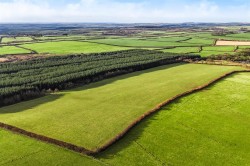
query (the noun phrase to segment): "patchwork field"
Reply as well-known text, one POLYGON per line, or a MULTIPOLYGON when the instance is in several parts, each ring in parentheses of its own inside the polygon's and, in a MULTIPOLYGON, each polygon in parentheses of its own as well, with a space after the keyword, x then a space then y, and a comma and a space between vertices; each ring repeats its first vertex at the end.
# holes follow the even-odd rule
POLYGON ((250 124, 250 87, 250 73, 240 73, 228 77, 212 86, 201 91, 180 99, 162 109, 161 111, 145 120, 134 128, 120 141, 98 156, 99 159, 112 165, 191 165, 249 165, 250 161, 250 134, 249 130, 250 124))
POLYGON ((69 41, 63 41, 59 42, 49 42, 43 43, 25 44, 20 46, 37 51, 38 53, 59 54, 63 54, 82 53, 91 53, 108 52, 122 50, 130 49, 131 48, 123 47, 113 46, 101 44, 85 42, 69 41))
MULTIPOLYGON (((2 41, 2 45, 11 44, 17 44, 29 49, 36 51, 38 54, 42 54, 59 55, 85 53, 105 52, 137 48, 148 49, 168 49, 162 51, 170 51, 173 53, 195 53, 199 54, 204 57, 221 54, 222 55, 222 51, 217 49, 216 46, 250 46, 250 42, 247 40, 250 40, 250 33, 240 33, 221 35, 216 35, 211 32, 185 32, 151 31, 147 31, 133 35, 129 36, 109 35, 102 35, 102 32, 98 32, 93 31, 93 33, 87 35, 83 34, 79 35, 62 35, 56 36, 26 37, 3 37, 2 41), (198 48, 202 46, 202 47, 216 47, 210 51, 205 50, 199 53, 196 49, 194 52, 194 48, 198 48), (214 40, 218 40, 215 46, 214 45, 214 40)), ((17 51, 12 46, 14 54, 20 54, 25 53, 21 50, 17 51)), ((229 51, 224 51, 223 53, 228 54, 235 54, 234 49, 229 51)), ((0 51, 1 56, 7 54, 0 51)), ((241 52, 241 49, 237 50, 241 52)))
POLYGON ((243 69, 239 67, 232 67, 205 65, 185 64, 178 64, 176 65, 170 65, 159 67, 114 78, 91 84, 87 86, 53 94, 40 98, 6 107, 0 108, 0 121, 12 125, 19 127, 23 129, 84 147, 91 150, 94 150, 102 146, 123 130, 137 118, 154 107, 158 104, 177 95, 186 91, 207 83, 212 80, 226 73, 236 70, 243 69))

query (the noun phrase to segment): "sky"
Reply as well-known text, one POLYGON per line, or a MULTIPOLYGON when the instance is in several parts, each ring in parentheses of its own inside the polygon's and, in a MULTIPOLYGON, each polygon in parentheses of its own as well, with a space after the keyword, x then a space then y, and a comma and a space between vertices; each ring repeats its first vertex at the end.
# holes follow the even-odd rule
POLYGON ((0 0, 0 23, 34 23, 65 22, 63 23, 72 22, 82 22, 115 23, 170 23, 193 22, 250 22, 250 0, 0 0))

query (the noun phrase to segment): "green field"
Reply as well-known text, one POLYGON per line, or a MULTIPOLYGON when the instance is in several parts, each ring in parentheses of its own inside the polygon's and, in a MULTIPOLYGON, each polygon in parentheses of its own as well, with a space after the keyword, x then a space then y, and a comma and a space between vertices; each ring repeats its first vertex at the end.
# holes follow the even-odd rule
POLYGON ((246 49, 250 49, 250 46, 239 46, 237 51, 242 51, 246 49))
POLYGON ((34 40, 30 37, 14 37, 16 38, 12 37, 3 37, 2 42, 3 43, 19 42, 27 41, 31 41, 34 40))
POLYGON ((208 47, 203 47, 201 52, 199 53, 198 54, 204 57, 210 56, 212 55, 227 54, 232 54, 236 53, 234 51, 235 47, 233 46, 206 46, 208 47))
POLYGON ((91 43, 87 42, 67 41, 62 41, 60 42, 48 42, 44 43, 26 44, 22 45, 22 47, 28 48, 36 51, 39 53, 57 54, 61 54, 80 53, 91 53, 108 52, 112 51, 125 50, 130 48, 122 47, 112 46, 101 44, 91 43))
POLYGON ((198 44, 191 43, 187 43, 175 42, 175 40, 185 39, 187 38, 179 37, 173 37, 173 39, 169 38, 165 38, 151 39, 152 38, 146 39, 132 39, 128 38, 118 39, 108 39, 90 40, 93 42, 102 43, 106 44, 122 46, 133 47, 154 47, 159 48, 173 46, 191 46, 196 45, 198 44))
POLYGON ((198 47, 175 47, 177 48, 168 49, 160 50, 164 52, 179 53, 197 53, 199 49, 198 47))
POLYGON ((79 165, 92 166, 97 166, 106 165, 101 162, 93 158, 72 152, 62 148, 44 143, 19 135, 8 132, 4 130, 0 129, 0 150, 1 148, 0 157, 0 165, 9 166, 17 165, 20 166, 32 166, 36 165, 43 166, 53 166, 57 165, 64 166, 74 165, 79 166, 79 165))
POLYGON ((0 121, 9 124, 40 134, 78 145, 93 150, 101 146, 123 130, 133 121, 138 117, 147 111, 153 108, 158 104, 176 95, 206 83, 228 72, 241 69, 240 67, 232 67, 205 65, 185 64, 178 64, 176 65, 168 65, 130 74, 125 75, 109 79, 71 90, 65 91, 29 101, 20 103, 6 107, 0 108, 0 121))
POLYGON ((85 39, 86 37, 87 36, 77 35, 71 35, 67 36, 47 36, 37 37, 34 39, 39 40, 61 40, 65 39, 68 40, 66 39, 70 40, 85 39))
POLYGON ((249 40, 250 38, 250 33, 244 33, 230 34, 222 36, 217 36, 213 35, 210 33, 198 33, 194 35, 200 38, 213 39, 218 39, 233 40, 249 40))
MULTIPOLYGON (((178 36, 179 37, 172 36, 174 37, 170 36, 172 37, 163 37, 153 38, 149 38, 148 40, 152 40, 162 42, 175 42, 190 39, 188 37, 184 37, 178 36)), ((144 39, 146 40, 148 39, 144 39)))
POLYGON ((180 99, 165 107, 159 112, 143 121, 129 132, 124 138, 113 145, 107 150, 92 158, 69 151, 62 148, 44 143, 22 136, 2 130, 0 130, 0 149, 5 149, 0 152, 0 164, 9 166, 14 165, 26 166, 39 165, 84 165, 88 166, 103 165, 219 165, 246 165, 250 162, 249 157, 250 144, 249 142, 250 136, 248 130, 250 126, 249 115, 250 91, 248 87, 250 86, 250 73, 240 73, 229 77, 204 90, 180 99))
POLYGON ((199 45, 197 46, 202 45, 212 45, 214 41, 213 39, 207 39, 195 37, 192 37, 192 39, 185 41, 182 42, 185 43, 191 43, 199 45))
POLYGON ((249 130, 250 126, 250 73, 242 73, 233 75, 206 89, 183 98, 167 106, 155 115, 148 118, 134 128, 124 138, 104 152, 99 155, 98 158, 112 165, 188 165, 192 166, 195 165, 249 165, 250 161, 250 134, 249 130))
POLYGON ((13 46, 3 46, 1 47, 0 45, 0 55, 13 54, 19 54, 26 53, 30 53, 30 51, 20 48, 13 46))

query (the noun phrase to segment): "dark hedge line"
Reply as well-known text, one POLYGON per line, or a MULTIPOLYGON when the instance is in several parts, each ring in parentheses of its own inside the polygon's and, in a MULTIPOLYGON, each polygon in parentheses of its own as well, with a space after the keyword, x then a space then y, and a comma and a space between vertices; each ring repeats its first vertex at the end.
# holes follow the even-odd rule
POLYGON ((43 95, 47 91, 61 90, 70 88, 80 84, 86 84, 114 76, 154 67, 161 65, 181 62, 185 59, 198 59, 201 57, 197 55, 180 55, 165 53, 159 51, 145 50, 126 50, 124 51, 120 51, 85 55, 83 54, 79 55, 59 56, 32 60, 14 63, 6 63, 0 64, 0 106, 11 104, 39 96, 43 95))

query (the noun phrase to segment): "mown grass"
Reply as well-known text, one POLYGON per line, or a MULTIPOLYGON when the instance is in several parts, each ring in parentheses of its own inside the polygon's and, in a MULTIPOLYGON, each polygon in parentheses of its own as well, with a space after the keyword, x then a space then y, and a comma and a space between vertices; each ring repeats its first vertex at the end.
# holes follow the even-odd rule
POLYGON ((16 165, 21 166, 32 166, 36 165, 43 166, 41 165, 52 166, 58 165, 63 166, 75 165, 76 166, 82 165, 87 166, 100 166, 105 164, 93 158, 78 154, 59 147, 44 143, 38 141, 30 138, 15 134, 9 132, 4 130, 0 129, 0 150, 1 148, 0 155, 0 165, 8 166, 12 166, 16 165))
POLYGON ((160 50, 164 52, 179 53, 197 53, 199 48, 197 47, 175 47, 177 48, 168 49, 160 50))
POLYGON ((134 128, 121 140, 97 157, 112 165, 191 165, 189 166, 198 165, 249 165, 250 161, 250 134, 249 130, 250 126, 250 73, 240 73, 227 78, 206 89, 183 98, 167 106, 155 115, 148 118, 134 128))
POLYGON ((233 52, 225 52, 211 51, 203 51, 199 53, 196 53, 200 55, 203 57, 208 57, 214 55, 222 55, 226 54, 227 55, 231 55, 235 53, 233 52))
POLYGON ((170 38, 166 38, 150 39, 152 38, 146 39, 132 39, 128 38, 118 39, 107 39, 91 40, 91 41, 99 43, 103 43, 108 44, 121 46, 136 47, 151 47, 162 48, 172 46, 191 46, 196 45, 198 44, 188 43, 183 43, 177 42, 174 40, 184 39, 186 38, 180 37, 173 37, 172 39, 170 38))
POLYGON ((30 53, 30 51, 20 48, 13 46, 3 46, 1 47, 0 48, 0 55, 13 54, 17 54, 30 53))
POLYGON ((199 53, 197 53, 203 57, 207 57, 213 55, 229 54, 233 54, 236 52, 233 52, 235 48, 234 46, 206 46, 208 47, 203 47, 203 50, 199 53))
POLYGON ((9 124, 40 134, 84 147, 93 151, 104 144, 123 130, 137 118, 147 111, 153 108, 158 104, 176 95, 206 83, 230 71, 241 69, 240 67, 232 67, 205 65, 186 64, 171 65, 163 66, 143 71, 125 75, 91 84, 87 86, 46 96, 41 98, 13 105, 6 107, 0 108, 0 121, 9 124))
POLYGON ((212 46, 210 47, 203 47, 203 50, 206 51, 218 51, 218 53, 221 52, 234 52, 232 51, 236 48, 233 46, 212 46))
POLYGON ((147 40, 151 40, 163 42, 175 42, 190 39, 188 37, 184 37, 176 36, 178 37, 172 36, 174 37, 162 37, 154 38, 150 38, 147 40))
POLYGON ((47 36, 37 37, 34 39, 41 40, 58 40, 56 39, 60 40, 65 39, 70 40, 85 39, 88 37, 81 35, 70 35, 68 36, 47 36))
POLYGON ((90 41, 101 43, 115 45, 121 46, 138 47, 163 47, 167 45, 163 42, 154 41, 148 40, 132 39, 128 38, 123 38, 121 39, 106 39, 92 40, 90 41))
POLYGON ((11 37, 6 37, 2 38, 2 43, 8 43, 15 42, 26 41, 30 41, 34 40, 30 37, 15 37, 17 38, 11 37))
POLYGON ((237 51, 242 51, 246 49, 250 49, 250 46, 239 46, 237 51))
POLYGON ((130 49, 131 48, 113 46, 101 44, 85 42, 69 41, 62 41, 60 42, 48 42, 44 43, 26 44, 22 45, 23 47, 31 49, 36 51, 39 53, 59 54, 63 54, 80 53, 93 53, 106 52, 122 50, 130 49))
POLYGON ((214 41, 213 39, 207 39, 195 37, 192 37, 192 39, 185 41, 182 42, 185 43, 191 43, 199 45, 212 45, 214 41))

